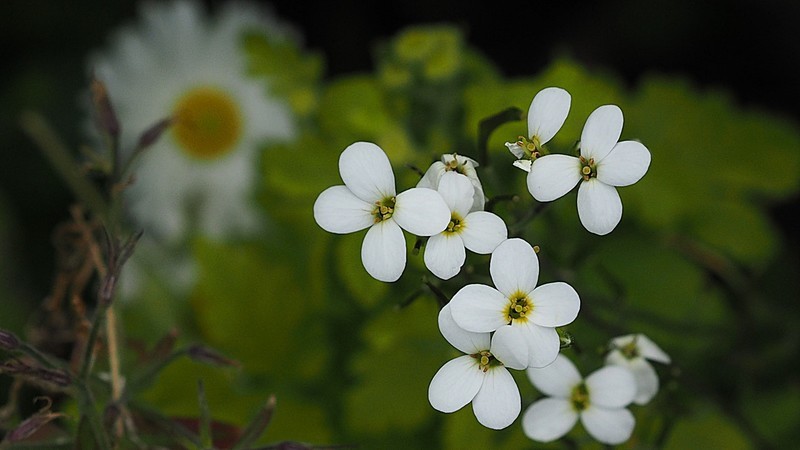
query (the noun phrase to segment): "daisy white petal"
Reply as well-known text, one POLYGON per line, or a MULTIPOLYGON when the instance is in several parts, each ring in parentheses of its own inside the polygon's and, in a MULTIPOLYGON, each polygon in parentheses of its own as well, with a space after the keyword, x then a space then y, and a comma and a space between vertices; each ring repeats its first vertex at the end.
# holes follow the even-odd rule
POLYGON ((622 366, 610 365, 597 370, 591 374, 584 380, 591 399, 591 404, 608 408, 621 408, 631 403, 635 397, 637 389, 635 380, 631 372, 622 366))
POLYGON ((495 248, 490 260, 490 271, 491 277, 497 289, 506 296, 509 297, 518 293, 526 294, 534 290, 538 281, 539 269, 538 257, 529 243, 519 238, 512 238, 504 241, 495 248))
POLYGON ((494 288, 479 284, 472 284, 463 287, 453 296, 450 302, 453 318, 460 327, 472 332, 491 332, 508 323, 506 312, 508 301, 506 297, 494 288))
POLYGON ((318 225, 325 230, 332 233, 343 234, 354 232, 370 227, 375 222, 371 211, 375 206, 358 198, 345 186, 334 186, 327 189, 320 194, 314 204, 314 217, 318 225))
POLYGON ((528 346, 522 331, 519 327, 515 327, 508 325, 504 325, 499 328, 493 333, 491 343, 491 353, 501 362, 507 367, 514 369, 521 370, 527 368, 529 359, 528 352, 528 346))
POLYGON ((559 355, 551 364, 540 368, 529 368, 527 371, 528 378, 537 389, 542 393, 552 397, 569 398, 571 394, 572 389, 582 381, 582 377, 573 363, 565 356, 559 355))
POLYGON ((531 321, 538 325, 548 327, 558 327, 566 325, 572 322, 577 316, 580 306, 580 300, 578 294, 569 284, 562 282, 553 282, 538 287, 530 294, 535 307, 529 317, 531 321))
POLYGON ((633 431, 635 424, 635 419, 632 413, 628 410, 623 408, 611 409, 591 405, 580 414, 581 420, 584 427, 590 435, 600 442, 611 445, 621 444, 629 439, 633 431))
POLYGON ((544 202, 552 201, 563 196, 575 187, 582 178, 580 160, 576 157, 560 154, 551 154, 537 158, 532 164, 527 179, 527 186, 530 193, 537 201, 544 202))
POLYGON ((558 333, 555 328, 539 326, 529 321, 524 324, 523 330, 526 335, 529 348, 529 367, 539 368, 549 365, 556 359, 559 354, 560 348, 560 339, 558 333))
POLYGON ((581 147, 581 155, 588 160, 592 159, 596 162, 601 161, 612 149, 619 139, 623 126, 623 114, 619 107, 615 105, 605 105, 597 108, 588 117, 582 132, 580 145, 581 147))
MULTIPOLYGON (((523 148, 516 142, 506 142, 505 145, 508 149, 515 157, 519 159, 524 157, 525 156, 525 152, 523 148)), ((528 162, 530 162, 529 159, 528 162)))
POLYGON ((522 425, 525 435, 534 440, 541 442, 550 442, 560 438, 565 435, 573 428, 579 417, 579 414, 574 409, 568 400, 561 398, 544 398, 532 404, 525 412, 522 419, 522 425))
POLYGON ((452 213, 455 213, 462 218, 466 217, 469 213, 473 203, 473 198, 474 188, 472 182, 465 176, 453 171, 450 171, 443 174, 439 181, 439 185, 437 190, 442 197, 452 213))
POLYGON ((412 188, 397 195, 392 218, 397 221, 398 225, 407 231, 418 236, 431 236, 445 230, 451 218, 450 212, 444 200, 437 191, 425 188, 412 188))
POLYGON ((424 253, 424 261, 426 266, 434 275, 443 280, 447 280, 458 274, 466 259, 466 253, 464 244, 460 236, 452 233, 441 233, 430 237, 427 242, 424 253))
POLYGON ((339 157, 339 169, 342 179, 347 187, 359 198, 370 203, 395 196, 395 179, 389 159, 383 150, 378 146, 369 142, 357 142, 348 146, 339 157))
POLYGON ((488 333, 478 333, 466 331, 457 324, 452 317, 450 304, 446 304, 440 311, 438 317, 438 323, 440 331, 447 341, 457 349, 462 352, 468 354, 474 354, 490 348, 491 342, 491 335, 488 333))
POLYGON ((623 356, 624 363, 616 365, 625 367, 631 372, 634 377, 637 388, 635 397, 633 402, 640 405, 646 404, 657 394, 659 387, 659 378, 654 368, 648 361, 643 358, 635 358, 627 361, 623 356))
POLYGON ((497 367, 486 372, 483 384, 473 400, 473 410, 478 421, 483 425, 492 429, 502 429, 511 425, 518 416, 521 410, 521 399, 519 391, 513 377, 505 368, 497 367))
POLYGON ((635 141, 624 141, 616 144, 608 155, 602 160, 597 163, 597 178, 601 181, 607 184, 618 187, 627 186, 635 183, 641 179, 648 170, 651 160, 651 155, 648 149, 642 143, 635 141))
POLYGON ((588 231, 598 235, 605 235, 611 232, 621 220, 622 214, 622 204, 618 193, 615 188, 600 181, 594 178, 584 182, 579 187, 577 200, 578 206, 578 214, 581 222, 588 231))
POLYGON ((361 255, 364 267, 371 276, 379 281, 392 282, 400 278, 405 267, 406 261, 406 245, 405 238, 400 227, 392 220, 386 220, 375 224, 369 229, 362 244, 361 255))
POLYGON ((532 161, 527 159, 519 159, 514 161, 513 161, 512 165, 526 172, 530 172, 531 170, 532 165, 532 161))
POLYGON ((489 254, 493 252, 499 244, 507 239, 507 228, 504 221, 500 217, 493 213, 485 211, 474 211, 466 216, 462 223, 462 229, 460 235, 467 249, 475 253, 482 254, 489 254))
POLYGON ((438 183, 440 178, 446 171, 446 167, 444 163, 440 161, 435 161, 437 162, 432 163, 422 177, 416 186, 420 188, 427 188, 436 190, 438 187, 438 183))
POLYGON ((479 368, 476 359, 468 355, 463 355, 445 363, 434 376, 429 386, 428 396, 432 407, 442 412, 450 413, 458 410, 474 399, 483 384, 485 375, 479 368))
POLYGON ((571 98, 570 94, 564 89, 555 87, 550 87, 544 89, 537 93, 530 105, 527 118, 529 137, 538 137, 539 143, 543 145, 549 141, 558 131, 562 126, 568 114, 570 108, 571 98))

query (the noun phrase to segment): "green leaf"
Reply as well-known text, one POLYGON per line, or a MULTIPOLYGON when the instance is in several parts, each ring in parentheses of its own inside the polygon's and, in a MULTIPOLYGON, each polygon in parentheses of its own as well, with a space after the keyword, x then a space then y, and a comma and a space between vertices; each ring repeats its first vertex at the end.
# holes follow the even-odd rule
POLYGON ((725 416, 714 410, 706 410, 681 419, 676 423, 664 447, 665 450, 695 448, 738 450, 752 449, 753 445, 742 433, 737 425, 728 420, 725 416))

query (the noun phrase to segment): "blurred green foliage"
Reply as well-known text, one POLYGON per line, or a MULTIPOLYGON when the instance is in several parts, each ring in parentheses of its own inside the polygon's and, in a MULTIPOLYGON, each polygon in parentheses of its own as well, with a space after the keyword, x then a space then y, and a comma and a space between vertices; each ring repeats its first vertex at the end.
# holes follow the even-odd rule
MULTIPOLYGON (((130 336, 152 343, 177 325, 184 340, 200 341, 241 362, 241 369, 207 368, 189 360, 173 363, 140 399, 175 416, 198 416, 196 379, 204 378, 211 410, 217 420, 243 425, 271 393, 277 396, 277 412, 262 441, 298 440, 317 444, 355 444, 368 448, 519 448, 531 446, 517 422, 500 433, 482 428, 469 407, 448 416, 430 408, 426 388, 437 369, 457 353, 440 335, 436 324, 437 300, 427 281, 450 297, 467 282, 488 282, 488 256, 471 255, 460 277, 443 283, 426 273, 421 254, 410 254, 407 270, 397 283, 380 283, 367 276, 360 262, 361 233, 343 236, 326 234, 314 222, 311 206, 319 192, 339 183, 338 155, 351 142, 365 140, 380 144, 394 165, 398 192, 416 185, 421 170, 447 152, 477 157, 478 121, 513 105, 526 112, 533 95, 546 86, 560 86, 572 93, 572 108, 563 128, 549 145, 555 152, 570 153, 590 112, 600 104, 617 103, 626 115, 622 138, 640 140, 652 151, 651 169, 640 183, 620 189, 624 207, 623 222, 607 237, 590 236, 578 223, 574 192, 548 206, 528 223, 529 212, 537 206, 504 143, 527 133, 525 120, 502 125, 490 136, 488 159, 477 169, 488 197, 517 195, 494 209, 509 225, 512 234, 541 247, 542 283, 559 280, 570 282, 582 296, 582 312, 568 329, 578 345, 565 351, 585 374, 602 365, 602 350, 609 338, 628 333, 646 333, 672 356, 673 366, 657 366, 663 388, 651 405, 630 407, 638 419, 634 436, 623 448, 788 448, 800 441, 800 380, 798 376, 798 258, 769 216, 770 207, 797 195, 800 179, 800 134, 796 125, 768 112, 742 109, 723 91, 700 91, 685 80, 655 75, 628 89, 613 74, 591 71, 565 57, 546 67, 531 66, 531 77, 510 80, 467 45, 456 27, 412 27, 376 49, 375 71, 323 80, 324 63, 316 56, 249 38, 246 44, 253 74, 271 82, 302 118, 302 133, 294 142, 264 149, 257 200, 270 219, 265 234, 243 242, 214 242, 198 237, 190 248, 200 276, 188 299, 176 298, 156 282, 143 291, 142 300, 124 304, 121 313, 130 336), (287 66, 272 66, 277 57, 287 66)), ((13 293, 0 287, 0 316, 5 327, 15 323, 13 293)), ((564 448, 570 443, 599 449, 578 425, 565 440, 541 448, 564 448)), ((539 396, 522 373, 516 373, 525 408, 539 396)), ((0 205, 0 238, 7 238, 14 223, 0 205)), ((9 267, 0 260, 0 276, 7 277, 9 267)))

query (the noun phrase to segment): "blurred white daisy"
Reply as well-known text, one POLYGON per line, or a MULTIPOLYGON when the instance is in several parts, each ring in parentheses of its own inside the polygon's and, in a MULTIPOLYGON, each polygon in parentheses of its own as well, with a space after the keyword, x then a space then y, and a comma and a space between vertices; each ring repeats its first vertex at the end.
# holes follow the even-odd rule
POLYGON ((630 334, 612 339, 610 345, 611 349, 606 358, 606 364, 617 365, 625 367, 631 371, 636 379, 637 391, 634 403, 641 405, 648 403, 656 394, 659 388, 659 378, 654 368, 649 361, 654 361, 665 364, 669 364, 671 360, 668 354, 664 352, 661 348, 646 336, 642 334, 630 334))
POLYGON ((222 4, 212 17, 196 1, 173 1, 142 4, 140 22, 117 31, 109 48, 90 57, 90 68, 107 87, 122 129, 121 150, 131 152, 142 132, 161 119, 172 117, 172 126, 139 159, 133 169, 136 182, 126 190, 126 203, 132 219, 150 235, 170 243, 180 242, 189 232, 196 231, 216 239, 256 231, 260 222, 250 197, 256 174, 258 151, 262 144, 292 138, 296 131, 288 104, 270 93, 264 82, 246 76, 246 59, 241 45, 245 32, 262 32, 270 39, 293 39, 292 31, 255 5, 235 2, 222 4))

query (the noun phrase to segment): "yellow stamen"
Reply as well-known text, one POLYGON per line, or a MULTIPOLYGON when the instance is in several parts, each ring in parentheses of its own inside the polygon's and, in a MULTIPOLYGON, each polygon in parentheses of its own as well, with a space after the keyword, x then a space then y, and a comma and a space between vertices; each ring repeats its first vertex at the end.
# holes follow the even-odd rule
POLYGON ((217 158, 224 155, 233 150, 242 133, 243 124, 239 108, 231 96, 218 88, 204 86, 190 89, 177 101, 173 113, 175 121, 172 127, 172 132, 179 146, 188 154, 196 158, 208 160, 217 158))

